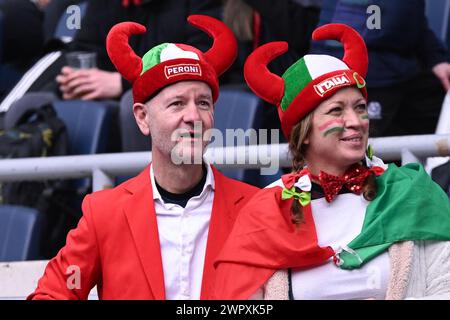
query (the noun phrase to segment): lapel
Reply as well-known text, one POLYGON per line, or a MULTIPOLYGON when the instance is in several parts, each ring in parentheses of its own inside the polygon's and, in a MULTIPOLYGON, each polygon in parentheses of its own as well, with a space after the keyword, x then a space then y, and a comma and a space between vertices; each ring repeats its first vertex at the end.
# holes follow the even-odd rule
POLYGON ((127 185, 124 187, 132 194, 125 205, 124 210, 139 257, 154 299, 161 300, 165 300, 165 288, 159 237, 151 183, 150 178, 149 166, 127 185))
POLYGON ((211 166, 214 174, 215 187, 213 204, 208 234, 207 244, 203 271, 201 295, 200 299, 208 299, 213 292, 214 286, 214 269, 213 264, 230 232, 235 219, 232 214, 235 213, 236 204, 245 196, 241 195, 238 195, 227 188, 226 178, 213 166, 211 166))

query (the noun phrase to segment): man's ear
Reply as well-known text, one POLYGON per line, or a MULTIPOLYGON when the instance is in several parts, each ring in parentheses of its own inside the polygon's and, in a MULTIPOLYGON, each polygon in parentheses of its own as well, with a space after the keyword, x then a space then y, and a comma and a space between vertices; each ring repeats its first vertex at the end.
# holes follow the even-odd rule
POLYGON ((147 136, 150 135, 150 129, 147 121, 148 111, 147 106, 141 103, 135 103, 133 106, 133 113, 137 124, 140 130, 143 134, 147 136))

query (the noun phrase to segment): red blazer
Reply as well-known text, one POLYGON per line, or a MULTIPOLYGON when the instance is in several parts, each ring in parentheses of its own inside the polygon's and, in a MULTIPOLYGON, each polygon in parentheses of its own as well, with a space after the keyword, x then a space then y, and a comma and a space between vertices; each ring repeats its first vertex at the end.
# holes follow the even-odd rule
MULTIPOLYGON (((27 299, 86 299, 91 289, 97 284, 99 299, 165 299, 165 288, 156 216, 154 207, 149 170, 149 166, 136 177, 113 189, 96 192, 85 197, 82 207, 83 215, 76 229, 69 232, 65 246, 48 264, 35 292, 30 295, 27 299)), ((215 190, 202 281, 201 299, 210 298, 214 288, 214 273, 213 262, 231 230, 239 210, 257 190, 257 188, 226 177, 212 167, 215 181, 215 190)))

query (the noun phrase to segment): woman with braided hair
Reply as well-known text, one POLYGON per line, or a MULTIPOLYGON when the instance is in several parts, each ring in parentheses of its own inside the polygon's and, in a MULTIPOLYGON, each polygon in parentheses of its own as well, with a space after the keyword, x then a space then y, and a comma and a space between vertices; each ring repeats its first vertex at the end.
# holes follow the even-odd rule
POLYGON ((354 29, 342 24, 329 24, 316 29, 313 34, 313 40, 337 40, 343 43, 345 54, 342 60, 326 55, 306 55, 295 63, 280 77, 267 70, 268 63, 287 50, 285 42, 273 42, 256 49, 247 59, 244 72, 247 83, 254 92, 265 100, 277 106, 283 132, 288 140, 293 159, 293 171, 257 193, 241 211, 233 229, 216 262, 216 285, 214 298, 225 299, 393 299, 416 298, 450 298, 450 204, 444 192, 433 182, 420 165, 414 163, 399 168, 394 164, 387 165, 373 155, 368 143, 369 126, 365 77, 368 63, 367 52, 363 39, 354 29))

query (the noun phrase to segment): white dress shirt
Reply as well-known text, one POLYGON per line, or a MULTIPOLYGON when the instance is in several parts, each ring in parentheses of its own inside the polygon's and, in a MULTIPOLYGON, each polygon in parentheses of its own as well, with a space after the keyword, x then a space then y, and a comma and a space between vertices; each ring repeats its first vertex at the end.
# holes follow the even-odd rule
POLYGON ((214 176, 210 165, 206 163, 207 171, 206 181, 201 194, 188 200, 185 208, 173 203, 164 203, 164 202, 156 186, 152 165, 150 169, 150 175, 153 193, 154 204, 157 220, 164 276, 166 299, 172 300, 189 299, 200 299, 204 261, 206 249, 209 225, 214 196, 214 176))

